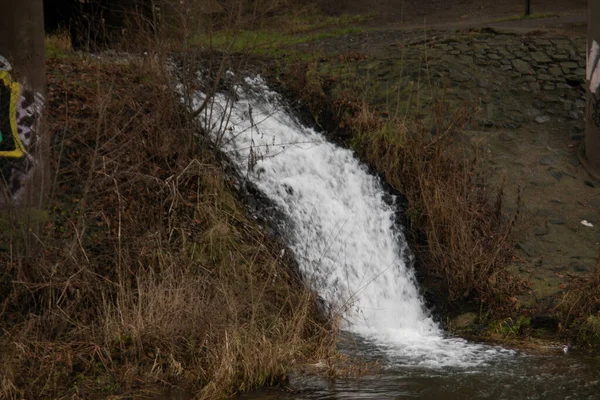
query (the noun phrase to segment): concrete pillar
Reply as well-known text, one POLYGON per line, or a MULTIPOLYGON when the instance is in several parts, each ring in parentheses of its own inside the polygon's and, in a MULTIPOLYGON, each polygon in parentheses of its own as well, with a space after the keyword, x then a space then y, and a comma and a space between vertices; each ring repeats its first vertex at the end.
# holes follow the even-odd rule
POLYGON ((46 81, 45 70, 43 0, 0 0, 0 164, 0 209, 17 205, 30 206, 39 205, 47 188, 49 174, 47 170, 49 150, 49 139, 44 131, 42 121, 46 81))
POLYGON ((586 98, 586 120, 584 144, 580 156, 582 163, 591 176, 600 181, 600 0, 588 0, 589 14, 587 44, 587 57, 586 80, 587 97, 586 98))

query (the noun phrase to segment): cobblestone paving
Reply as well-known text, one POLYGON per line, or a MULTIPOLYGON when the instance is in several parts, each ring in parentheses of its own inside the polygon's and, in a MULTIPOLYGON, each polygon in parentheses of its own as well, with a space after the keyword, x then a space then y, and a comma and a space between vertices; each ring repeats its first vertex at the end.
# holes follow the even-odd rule
POLYGON ((581 120, 585 106, 583 85, 585 77, 585 40, 548 36, 539 37, 535 36, 501 35, 492 34, 461 38, 457 40, 433 44, 432 48, 453 56, 458 65, 449 62, 449 57, 443 56, 441 65, 449 73, 450 79, 463 89, 470 89, 469 93, 460 95, 466 99, 479 96, 486 109, 486 124, 495 123, 509 127, 532 120, 542 124, 559 119, 581 120), (474 65, 481 68, 477 74, 468 74, 462 71, 472 70, 474 65), (512 94, 517 95, 513 102, 505 97, 512 94))

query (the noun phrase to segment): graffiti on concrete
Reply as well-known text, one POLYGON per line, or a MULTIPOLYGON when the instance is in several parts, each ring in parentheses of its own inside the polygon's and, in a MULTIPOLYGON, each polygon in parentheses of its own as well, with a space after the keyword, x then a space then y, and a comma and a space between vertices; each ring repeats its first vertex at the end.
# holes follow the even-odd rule
POLYGON ((32 176, 36 162, 33 154, 37 136, 37 130, 44 102, 42 95, 29 89, 26 82, 15 82, 11 76, 12 66, 4 57, 0 56, 0 185, 2 192, 0 199, 0 205, 9 202, 18 203, 23 194, 27 182, 32 176))

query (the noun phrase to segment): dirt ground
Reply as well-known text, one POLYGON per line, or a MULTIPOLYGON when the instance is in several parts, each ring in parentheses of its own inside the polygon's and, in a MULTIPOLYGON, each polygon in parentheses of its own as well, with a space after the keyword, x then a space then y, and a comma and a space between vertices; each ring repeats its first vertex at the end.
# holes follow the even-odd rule
MULTIPOLYGON (((509 212, 514 210, 518 191, 522 201, 521 214, 513 236, 517 254, 514 269, 531 282, 531 291, 519 298, 519 307, 552 316, 572 277, 592 272, 600 253, 600 183, 593 181, 578 162, 577 151, 583 138, 584 91, 587 5, 585 0, 532 0, 533 13, 553 14, 545 18, 523 19, 506 19, 523 14, 524 0, 495 1, 487 0, 416 1, 384 0, 365 1, 344 0, 334 9, 336 13, 378 13, 375 18, 366 23, 371 29, 348 36, 331 38, 310 44, 308 49, 328 53, 351 54, 357 64, 347 69, 368 83, 369 101, 388 108, 403 109, 410 94, 404 88, 427 70, 431 86, 443 86, 450 105, 471 104, 475 116, 473 122, 465 127, 463 138, 485 158, 490 185, 499 185, 505 181, 509 212), (421 61, 425 53, 428 62, 425 68, 421 61)), ((332 75, 348 73, 325 64, 320 71, 332 75)))

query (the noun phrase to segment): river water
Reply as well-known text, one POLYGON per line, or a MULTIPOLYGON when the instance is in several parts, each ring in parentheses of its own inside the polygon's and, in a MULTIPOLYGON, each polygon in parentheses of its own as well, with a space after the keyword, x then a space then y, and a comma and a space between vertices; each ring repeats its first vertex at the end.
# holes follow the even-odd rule
MULTIPOLYGON (((250 77, 234 87, 232 93, 219 93, 201 117, 216 142, 235 164, 240 174, 257 187, 275 206, 281 214, 280 228, 289 239, 289 247, 298 263, 304 278, 320 295, 330 312, 344 316, 344 329, 353 345, 342 345, 341 351, 379 361, 383 367, 381 375, 329 382, 307 377, 293 386, 303 388, 302 393, 260 392, 247 397, 253 399, 389 399, 408 398, 431 399, 477 398, 502 399, 516 398, 533 399, 600 398, 598 361, 571 354, 563 355, 559 348, 545 356, 532 356, 495 346, 474 343, 447 336, 434 321, 422 302, 410 263, 411 257, 401 227, 396 226, 394 198, 384 191, 378 179, 368 173, 351 152, 330 142, 320 133, 299 123, 278 94, 270 90, 261 77, 250 77)), ((203 102, 205 96, 199 91, 193 100, 196 106, 203 102)))

